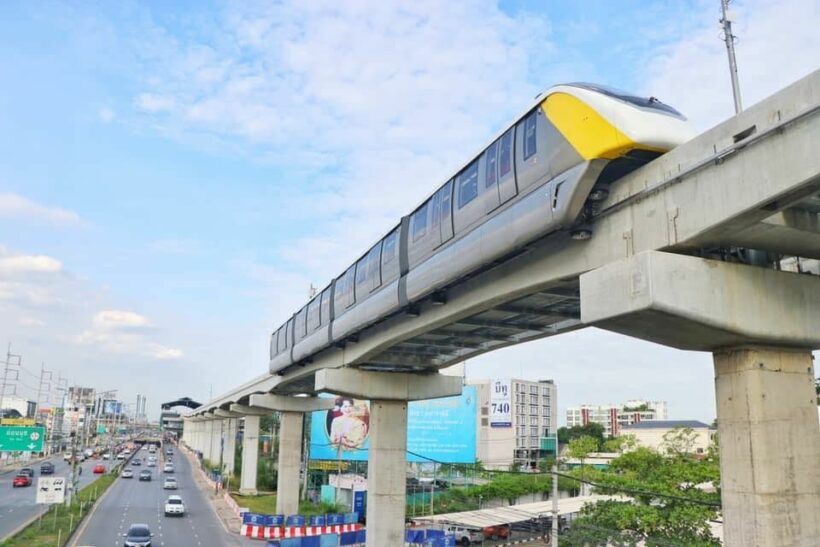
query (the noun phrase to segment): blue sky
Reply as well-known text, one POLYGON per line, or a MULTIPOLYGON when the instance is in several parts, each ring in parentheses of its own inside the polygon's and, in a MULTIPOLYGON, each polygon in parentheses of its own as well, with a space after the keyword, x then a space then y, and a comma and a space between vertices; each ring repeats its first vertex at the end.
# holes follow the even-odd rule
MULTIPOLYGON (((593 81, 655 95, 686 113, 703 130, 732 114, 724 46, 718 38, 719 1, 619 2, 522 1, 282 2, 5 2, 0 23, 0 340, 24 356, 28 385, 41 362, 75 382, 116 390, 129 401, 140 391, 156 399, 208 396, 265 371, 268 333, 305 301, 310 283, 322 287, 532 99, 537 92, 562 81, 593 81)), ((514 363, 522 376, 556 378, 561 407, 582 402, 614 402, 636 397, 669 399, 673 417, 710 419, 714 412, 709 355, 683 353, 597 331, 586 331, 491 354, 468 364, 469 376, 492 376, 514 363)), ((747 105, 818 68, 820 9, 815 1, 748 1, 736 3, 740 76, 747 105)))

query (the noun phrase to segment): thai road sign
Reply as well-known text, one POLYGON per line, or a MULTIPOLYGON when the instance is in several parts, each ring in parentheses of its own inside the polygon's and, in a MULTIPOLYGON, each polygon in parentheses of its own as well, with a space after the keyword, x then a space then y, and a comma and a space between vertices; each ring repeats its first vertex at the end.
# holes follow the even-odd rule
POLYGON ((0 452, 28 451, 39 452, 43 451, 43 446, 45 434, 45 428, 41 427, 9 426, 0 426, 0 452))
POLYGON ((64 503, 65 496, 66 480, 64 477, 40 477, 37 484, 36 503, 51 504, 60 503, 64 503))

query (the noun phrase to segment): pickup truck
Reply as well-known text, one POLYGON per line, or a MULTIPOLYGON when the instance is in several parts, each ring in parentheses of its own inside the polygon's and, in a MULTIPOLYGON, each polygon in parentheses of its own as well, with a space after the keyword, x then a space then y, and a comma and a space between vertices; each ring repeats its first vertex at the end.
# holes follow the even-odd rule
POLYGON ((450 525, 444 528, 444 532, 447 534, 453 534, 455 537, 456 543, 461 546, 468 546, 474 543, 482 543, 485 539, 483 530, 467 528, 459 526, 450 525))

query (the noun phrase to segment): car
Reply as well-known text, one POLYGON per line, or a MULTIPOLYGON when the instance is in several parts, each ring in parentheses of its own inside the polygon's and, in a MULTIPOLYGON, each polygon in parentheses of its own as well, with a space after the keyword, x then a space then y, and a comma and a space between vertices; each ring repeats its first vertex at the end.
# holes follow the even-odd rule
POLYGON ((174 473, 175 469, 174 470, 174 465, 170 463, 166 463, 164 466, 163 471, 165 473, 174 473))
POLYGON ((177 489, 178 485, 176 479, 173 477, 166 477, 164 480, 163 485, 163 489, 177 489))
POLYGON ((444 529, 445 534, 450 535, 454 535, 456 544, 466 546, 470 545, 473 543, 481 543, 485 540, 483 530, 479 530, 458 526, 445 526, 444 529))
POLYGON ((166 451, 166 455, 168 456, 172 456, 173 454, 173 449, 171 448, 167 448, 166 451))
POLYGON ((87 458, 92 457, 94 454, 94 450, 90 448, 86 448, 83 452, 83 455, 87 458))
POLYGON ((19 474, 25 474, 30 477, 34 477, 34 469, 30 467, 22 467, 18 473, 19 474))
POLYGON ((184 504, 182 498, 177 495, 169 496, 165 504, 164 511, 165 516, 184 516, 185 510, 184 504))
POLYGON ((111 458, 111 454, 107 452, 105 453, 104 453, 102 457, 104 461, 105 460, 110 460, 111 458))
POLYGON ((47 462, 43 462, 40 466, 40 471, 41 475, 46 475, 53 474, 55 469, 54 464, 50 462, 46 461, 47 462))
POLYGON ((124 547, 151 547, 151 538, 154 536, 147 524, 131 524, 129 527, 127 532, 122 535, 125 538, 124 547))
POLYGON ((63 456, 64 461, 71 461, 73 456, 71 452, 65 452, 63 456))
POLYGON ((150 481, 152 480, 152 476, 151 471, 146 469, 147 470, 142 470, 139 475, 139 481, 150 481))
POLYGON ((149 459, 146 465, 149 467, 156 467, 157 465, 157 464, 156 460, 149 459))
POLYGON ((134 474, 132 469, 128 468, 127 468, 122 471, 121 476, 123 478, 133 478, 134 474))
POLYGON ((12 483, 14 488, 19 487, 26 487, 32 485, 32 479, 30 475, 24 474, 17 474, 14 478, 12 483))
POLYGON ((142 462, 140 458, 135 458, 131 461, 131 465, 134 466, 139 466, 143 463, 142 462))
POLYGON ((98 464, 93 467, 93 473, 96 474, 102 474, 106 473, 107 470, 105 466, 101 464, 98 464))

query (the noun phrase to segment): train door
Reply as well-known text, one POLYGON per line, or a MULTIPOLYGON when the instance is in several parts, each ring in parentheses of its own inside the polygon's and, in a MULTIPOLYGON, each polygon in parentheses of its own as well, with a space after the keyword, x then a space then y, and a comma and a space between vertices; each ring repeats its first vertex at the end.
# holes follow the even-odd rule
POLYGON ((514 156, 514 129, 510 128, 497 142, 497 173, 500 203, 502 204, 513 198, 517 193, 514 156))
POLYGON ((439 201, 440 213, 440 223, 441 243, 443 244, 453 237, 452 206, 452 193, 453 181, 448 181, 437 193, 440 197, 439 201))
POLYGON ((483 189, 485 209, 485 213, 489 213, 497 208, 501 204, 498 182, 497 158, 498 140, 488 147, 485 152, 483 189))

